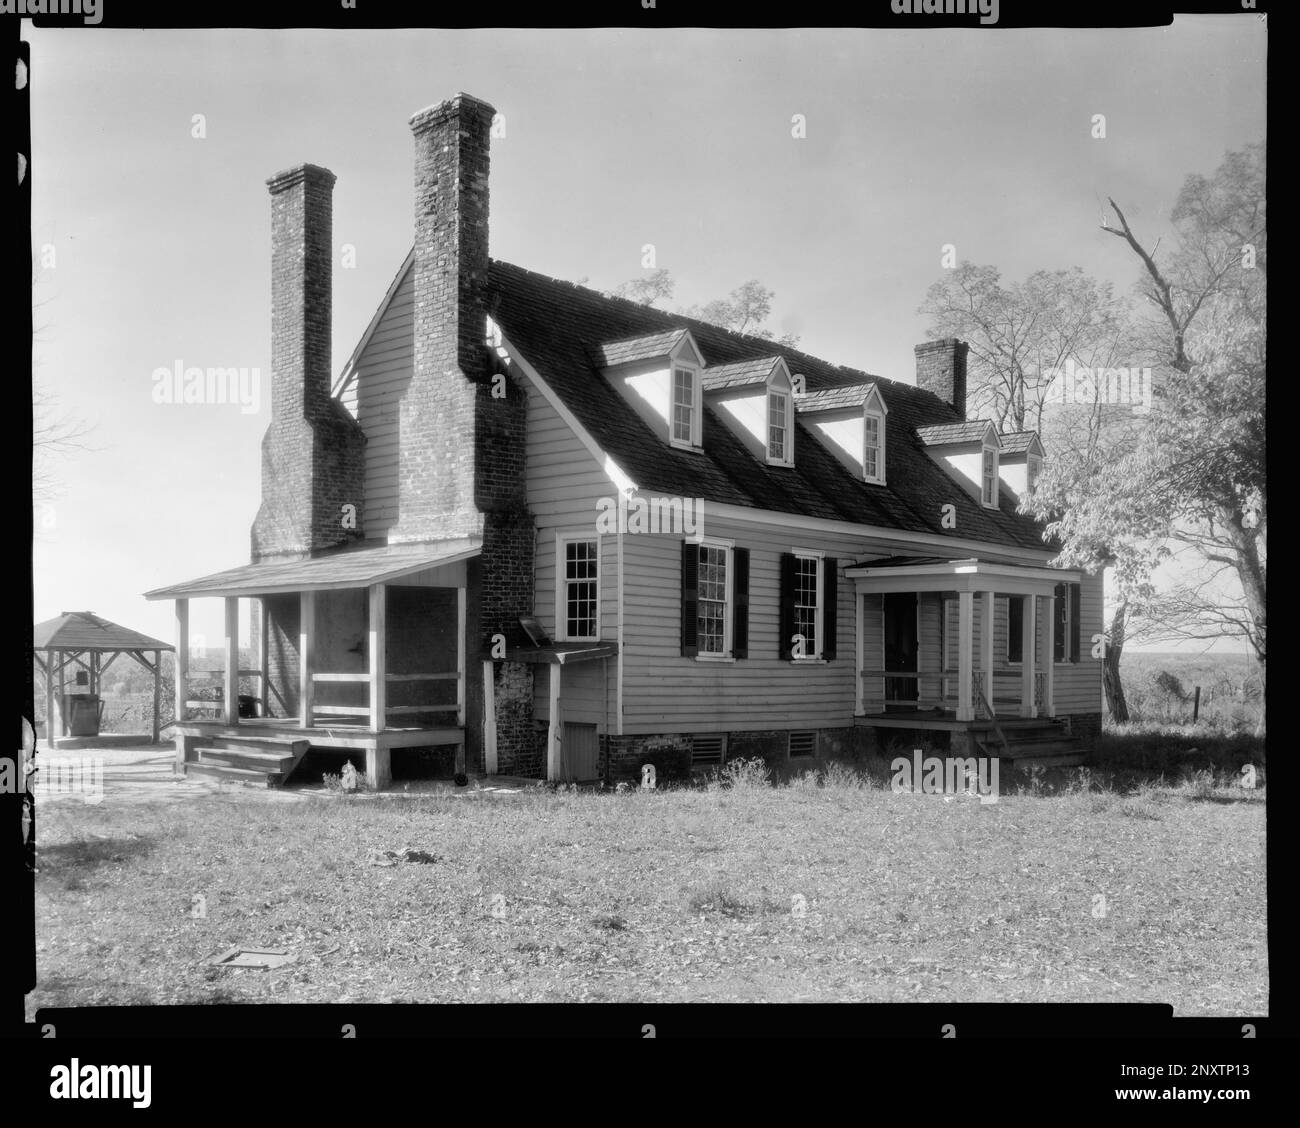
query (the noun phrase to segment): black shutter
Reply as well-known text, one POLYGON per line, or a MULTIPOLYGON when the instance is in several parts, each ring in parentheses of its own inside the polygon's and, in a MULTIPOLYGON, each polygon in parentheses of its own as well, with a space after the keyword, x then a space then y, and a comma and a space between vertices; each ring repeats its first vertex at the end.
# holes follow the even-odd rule
POLYGON ((750 550, 746 548, 735 548, 732 553, 734 574, 733 579, 733 593, 734 601, 732 627, 732 656, 737 659, 746 659, 748 655, 749 601, 749 576, 750 550))
POLYGON ((822 615, 823 627, 822 658, 827 661, 836 660, 837 634, 837 597, 838 563, 836 558, 826 557, 823 562, 824 573, 823 578, 823 596, 824 606, 822 615))
POLYGON ((1054 589, 1054 602, 1053 606, 1054 624, 1054 646, 1053 661, 1058 663, 1064 661, 1067 652, 1066 647, 1065 628, 1068 621, 1066 604, 1067 596, 1067 584, 1057 584, 1054 589))
POLYGON ((793 655, 793 636, 795 632, 795 592, 796 558, 793 553, 782 553, 780 557, 779 622, 779 657, 783 659, 791 659, 793 655))
POLYGON ((681 656, 693 657, 698 654, 698 574, 700 545, 689 541, 683 541, 682 546, 681 615, 681 656))
POLYGON ((1081 584, 1069 584, 1070 620, 1070 661, 1078 663, 1080 655, 1080 618, 1081 584))

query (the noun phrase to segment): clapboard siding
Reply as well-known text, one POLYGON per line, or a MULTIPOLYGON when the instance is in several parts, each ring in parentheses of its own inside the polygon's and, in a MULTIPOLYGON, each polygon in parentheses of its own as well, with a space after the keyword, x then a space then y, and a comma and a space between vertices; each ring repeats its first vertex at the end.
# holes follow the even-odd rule
POLYGON ((1075 713, 1096 713, 1102 711, 1102 681, 1100 660, 1092 657, 1093 636, 1104 631, 1103 585, 1102 576, 1084 576, 1081 585, 1079 661, 1075 663, 1058 663, 1055 668, 1055 705, 1057 715, 1075 713))
POLYGON ((366 435, 365 500, 362 519, 366 538, 385 539, 398 514, 398 414, 401 395, 409 383, 413 370, 414 321, 413 314, 413 271, 408 271, 400 283, 369 341, 357 360, 356 409, 357 419, 366 435))
MULTIPOLYGON (((561 715, 564 722, 597 724, 599 733, 613 732, 615 728, 616 706, 616 670, 613 661, 593 661, 574 665, 566 665, 561 675, 561 715)), ((549 722, 549 681, 557 667, 553 665, 534 666, 536 673, 534 681, 534 718, 541 722, 549 722)))

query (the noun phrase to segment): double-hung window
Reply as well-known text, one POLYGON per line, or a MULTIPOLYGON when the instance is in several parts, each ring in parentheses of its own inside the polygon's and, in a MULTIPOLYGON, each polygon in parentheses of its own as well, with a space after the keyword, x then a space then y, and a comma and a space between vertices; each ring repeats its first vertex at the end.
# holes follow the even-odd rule
POLYGON ((560 538, 557 565, 559 572, 557 620, 559 638, 564 641, 593 641, 599 639, 599 540, 594 538, 560 538))

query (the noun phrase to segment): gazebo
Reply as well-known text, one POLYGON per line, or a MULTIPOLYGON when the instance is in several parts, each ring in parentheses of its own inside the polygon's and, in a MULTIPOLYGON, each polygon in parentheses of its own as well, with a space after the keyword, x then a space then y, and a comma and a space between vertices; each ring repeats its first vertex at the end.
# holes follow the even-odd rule
POLYGON ((79 685, 92 700, 97 700, 104 674, 115 660, 125 653, 154 675, 152 741, 158 743, 160 730, 161 652, 175 650, 171 645, 101 618, 89 611, 68 612, 33 627, 33 648, 35 661, 46 675, 46 738, 51 747, 56 736, 67 735, 68 721, 64 708, 66 680, 69 672, 84 673, 85 677, 77 679, 79 685), (53 718, 59 718, 56 730, 53 718), (152 651, 152 661, 145 655, 152 651))

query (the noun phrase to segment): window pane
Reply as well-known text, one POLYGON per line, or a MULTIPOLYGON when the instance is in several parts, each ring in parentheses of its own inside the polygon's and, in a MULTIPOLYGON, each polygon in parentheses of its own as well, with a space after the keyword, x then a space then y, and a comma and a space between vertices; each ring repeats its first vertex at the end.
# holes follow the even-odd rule
POLYGON ((865 441, 864 470, 867 477, 874 478, 880 477, 879 456, 880 422, 878 416, 865 416, 865 441))
POLYGON ((983 499, 986 504, 992 504, 996 498, 996 481, 997 477, 996 464, 996 452, 985 449, 983 456, 983 499))
POLYGON ((595 638, 597 633, 598 581, 598 543, 594 541, 576 541, 565 544, 565 576, 566 635, 570 638, 595 638))
POLYGON ((786 456, 786 423, 787 399, 784 394, 772 393, 769 397, 769 457, 784 460, 786 456))
POLYGON ((726 581, 727 549, 703 544, 700 548, 700 560, 698 578, 698 645, 700 653, 726 654, 725 628, 726 620, 726 581))
POLYGON ((820 560, 814 557, 797 557, 795 567, 795 631, 805 638, 804 657, 815 657, 818 653, 819 641, 817 636, 818 586, 817 582, 820 560))
POLYGON ((693 442, 694 390, 694 375, 690 370, 677 368, 674 371, 673 396, 673 439, 680 441, 693 442))

